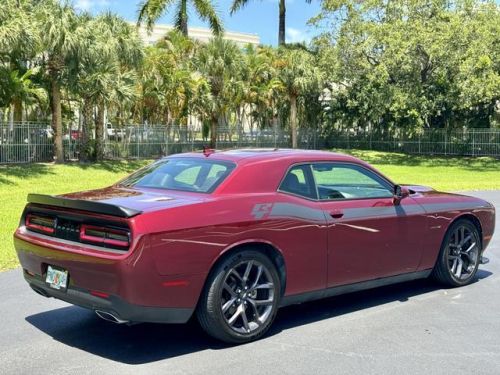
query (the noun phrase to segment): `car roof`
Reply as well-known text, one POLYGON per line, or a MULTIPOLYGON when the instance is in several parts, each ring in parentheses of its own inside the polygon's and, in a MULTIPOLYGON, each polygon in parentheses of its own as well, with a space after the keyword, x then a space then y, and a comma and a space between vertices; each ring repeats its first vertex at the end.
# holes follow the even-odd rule
POLYGON ((205 158, 229 161, 235 162, 238 165, 262 161, 290 159, 294 162, 317 160, 360 162, 360 160, 352 156, 343 154, 325 151, 296 149, 276 148, 244 148, 240 149, 220 150, 211 150, 204 153, 203 151, 178 154, 169 157, 186 157, 205 158))
POLYGON ((312 150, 269 148, 244 148, 218 151, 210 150, 172 155, 167 158, 198 158, 217 161, 228 161, 236 164, 237 168, 213 193, 218 194, 247 193, 264 193, 276 191, 284 175, 290 166, 294 164, 327 161, 353 163, 363 166, 375 172, 385 179, 390 180, 381 173, 367 163, 352 156, 333 152, 312 150), (261 177, 264 170, 266 178, 261 177))

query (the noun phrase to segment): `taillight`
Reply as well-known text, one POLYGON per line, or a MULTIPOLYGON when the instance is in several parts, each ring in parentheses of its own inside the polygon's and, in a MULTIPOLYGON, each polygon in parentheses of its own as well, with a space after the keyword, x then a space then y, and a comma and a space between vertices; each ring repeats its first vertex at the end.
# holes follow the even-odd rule
POLYGON ((124 230, 114 229, 110 228, 93 226, 84 224, 82 224, 80 228, 80 240, 86 242, 98 244, 103 244, 112 246, 123 247, 128 247, 130 242, 129 233, 124 230))
POLYGON ((28 229, 48 234, 54 234, 55 230, 55 218, 51 217, 34 214, 27 214, 25 221, 25 225, 28 229))

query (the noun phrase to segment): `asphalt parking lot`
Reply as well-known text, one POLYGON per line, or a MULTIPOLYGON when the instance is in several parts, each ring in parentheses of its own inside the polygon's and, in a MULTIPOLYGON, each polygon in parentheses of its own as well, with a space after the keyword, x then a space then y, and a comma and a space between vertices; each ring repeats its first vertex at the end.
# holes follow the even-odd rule
MULTIPOLYGON (((0 374, 84 374, 88 373, 125 374, 155 373, 174 374, 204 374, 227 373, 248 374, 424 374, 500 374, 500 220, 497 214, 497 232, 487 252, 491 263, 480 267, 477 282, 464 288, 444 289, 426 280, 391 286, 281 309, 269 335, 260 341, 236 347, 227 347, 207 337, 194 322, 180 326, 145 324, 130 326, 120 326, 100 320, 92 312, 35 294, 25 283, 19 269, 0 274, 0 374)), ((500 214, 500 191, 470 193, 493 202, 500 214)))

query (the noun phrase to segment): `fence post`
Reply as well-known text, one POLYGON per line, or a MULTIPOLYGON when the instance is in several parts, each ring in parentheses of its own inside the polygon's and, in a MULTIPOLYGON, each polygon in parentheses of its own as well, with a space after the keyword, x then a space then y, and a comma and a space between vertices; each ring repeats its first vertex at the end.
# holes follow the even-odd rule
POLYGON ((189 131, 191 134, 190 133, 191 139, 191 151, 195 151, 194 144, 195 140, 194 142, 195 134, 197 134, 193 131, 192 126, 189 131))
POLYGON ((30 161, 31 157, 30 147, 31 143, 31 138, 30 131, 29 120, 27 123, 27 141, 28 139, 27 145, 27 149, 28 161, 30 161))
POLYGON ((169 147, 170 133, 169 129, 168 124, 166 124, 165 128, 165 132, 166 150, 166 154, 168 157, 169 153, 169 147))
POLYGON ((447 132, 445 128, 444 131, 445 134, 444 135, 445 141, 444 150, 444 154, 446 157, 447 153, 447 132))
POLYGON ((475 154, 475 133, 474 129, 471 129, 472 141, 472 155, 474 158, 475 154))
POLYGON ((143 131, 141 131, 141 135, 140 139, 141 138, 140 140, 139 137, 137 133, 137 130, 136 132, 137 136, 136 137, 136 155, 137 159, 139 156, 139 141, 142 141, 143 131))

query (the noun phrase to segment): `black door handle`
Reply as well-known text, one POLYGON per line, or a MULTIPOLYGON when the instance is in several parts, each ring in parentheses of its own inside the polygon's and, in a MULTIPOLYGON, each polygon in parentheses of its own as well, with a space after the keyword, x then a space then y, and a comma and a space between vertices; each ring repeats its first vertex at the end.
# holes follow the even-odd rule
POLYGON ((335 219, 337 219, 342 218, 344 214, 343 211, 339 210, 335 210, 330 212, 330 216, 335 219))

